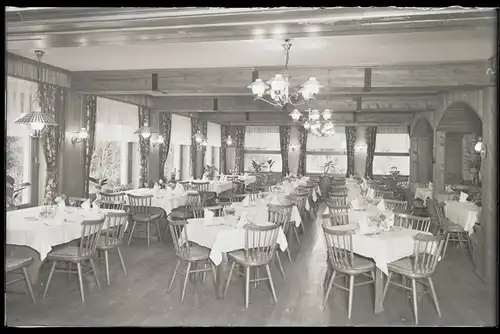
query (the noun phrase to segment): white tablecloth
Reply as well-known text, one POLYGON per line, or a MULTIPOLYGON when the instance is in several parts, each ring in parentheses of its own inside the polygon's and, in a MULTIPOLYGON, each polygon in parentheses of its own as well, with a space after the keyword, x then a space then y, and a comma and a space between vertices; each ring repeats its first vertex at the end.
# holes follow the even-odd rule
MULTIPOLYGON (((247 206, 241 203, 234 203, 231 205, 235 210, 235 216, 241 216, 244 212, 254 221, 268 221, 268 215, 267 202, 262 202, 256 203, 251 203, 247 206)), ((299 227, 302 222, 300 214, 296 206, 294 204, 292 211, 291 217, 291 221, 294 222, 296 227, 299 227)))
MULTIPOLYGON (((185 205, 187 201, 187 194, 182 195, 178 195, 168 194, 166 190, 155 190, 147 188, 143 188, 139 189, 130 190, 125 192, 126 194, 137 195, 153 195, 152 202, 152 207, 158 207, 163 209, 167 215, 174 209, 185 205)), ((129 197, 125 196, 125 202, 128 206, 128 198, 129 197)))
POLYGON ((40 255, 41 261, 43 261, 51 250, 53 246, 64 244, 81 237, 82 231, 81 223, 85 220, 92 220, 101 219, 107 212, 121 212, 116 210, 106 210, 102 209, 92 210, 88 210, 71 207, 61 208, 57 210, 64 210, 64 215, 58 216, 54 218, 38 218, 43 207, 35 207, 26 209, 7 212, 6 233, 6 243, 12 245, 27 246, 37 251, 40 255))
POLYGON ((232 182, 230 181, 211 181, 209 187, 209 191, 213 191, 214 192, 218 195, 223 192, 228 191, 230 191, 232 188, 232 182))
MULTIPOLYGON (((234 216, 214 218, 213 224, 218 221, 226 225, 208 225, 204 223, 203 219, 189 219, 186 228, 187 238, 190 241, 211 249, 210 258, 216 266, 222 262, 223 257, 223 253, 244 249, 245 245, 245 230, 241 227, 236 227, 236 221, 234 216)), ((279 229, 277 243, 282 251, 286 250, 288 246, 286 238, 281 228, 279 229)), ((253 222, 259 225, 266 225, 266 222, 253 222)))
POLYGON ((239 176, 238 178, 239 180, 244 182, 245 186, 249 186, 248 185, 256 182, 256 176, 239 176))
POLYGON ((415 199, 421 199, 424 203, 425 206, 427 198, 433 199, 433 188, 417 188, 415 192, 415 199))
POLYGON ((444 209, 445 215, 448 219, 454 223, 458 224, 463 227, 465 231, 469 232, 469 234, 473 234, 473 228, 478 220, 478 215, 481 209, 472 203, 468 202, 445 201, 445 205, 444 209))

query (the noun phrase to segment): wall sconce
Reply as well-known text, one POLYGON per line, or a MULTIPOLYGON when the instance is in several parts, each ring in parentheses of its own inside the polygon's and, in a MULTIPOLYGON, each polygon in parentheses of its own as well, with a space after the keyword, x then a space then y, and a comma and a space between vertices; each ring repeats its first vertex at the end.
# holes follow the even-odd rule
POLYGON ((159 146, 164 144, 164 139, 162 135, 160 135, 156 136, 153 140, 152 138, 151 142, 153 146, 154 147, 159 146))
POLYGON ((227 145, 227 146, 231 146, 233 143, 233 138, 232 140, 231 135, 228 135, 228 137, 224 139, 227 145))
POLYGON ((479 141, 475 144, 474 149, 476 152, 480 154, 481 158, 482 159, 484 160, 485 159, 487 155, 486 144, 483 143, 481 137, 479 137, 478 140, 479 141))
POLYGON ((88 133, 86 129, 82 127, 80 131, 76 133, 76 135, 71 138, 71 140, 72 144, 81 143, 85 141, 88 137, 88 133))
POLYGON ((134 134, 138 134, 138 135, 142 136, 142 138, 146 140, 150 138, 151 135, 151 131, 149 127, 147 122, 145 122, 143 126, 134 132, 134 134))
POLYGON ((299 145, 290 145, 290 147, 289 147, 291 152, 294 152, 298 149, 299 145))

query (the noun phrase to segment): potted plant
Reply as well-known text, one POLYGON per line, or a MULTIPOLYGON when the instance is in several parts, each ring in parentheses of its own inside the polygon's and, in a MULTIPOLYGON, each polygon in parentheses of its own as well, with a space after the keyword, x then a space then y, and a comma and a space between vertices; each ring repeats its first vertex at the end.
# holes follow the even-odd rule
POLYGON ((254 160, 252 160, 252 166, 254 170, 255 173, 261 173, 262 169, 262 164, 257 162, 254 160))
POLYGON ((16 200, 23 190, 32 185, 28 182, 23 183, 16 188, 14 187, 15 183, 15 179, 7 174, 6 179, 7 179, 6 186, 7 186, 6 193, 6 198, 7 196, 6 203, 7 207, 13 207, 15 206, 15 202, 16 200))
POLYGON ((323 170, 323 174, 320 178, 319 188, 320 187, 321 194, 327 195, 329 193, 331 182, 331 176, 330 174, 334 172, 336 168, 336 163, 334 160, 330 160, 321 166, 323 170))
POLYGON ((93 184, 95 190, 99 192, 101 192, 101 191, 106 184, 108 183, 108 179, 106 178, 89 177, 89 181, 93 184))
POLYGON ((215 177, 218 171, 216 167, 213 165, 206 165, 204 169, 204 176, 209 180, 213 180, 215 177))

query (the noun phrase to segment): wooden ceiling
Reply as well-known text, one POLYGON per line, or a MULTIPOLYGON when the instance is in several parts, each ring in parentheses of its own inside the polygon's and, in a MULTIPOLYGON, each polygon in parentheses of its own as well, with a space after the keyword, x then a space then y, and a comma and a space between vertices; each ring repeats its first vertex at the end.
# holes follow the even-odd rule
MULTIPOLYGON (((493 29, 496 22, 495 12, 491 10, 470 10, 459 8, 432 10, 386 8, 215 8, 66 8, 14 11, 7 11, 7 50, 18 54, 38 48, 83 48, 170 43, 175 48, 176 43, 190 43, 251 40, 325 38, 341 35, 387 34, 430 31, 438 34, 445 31, 493 29)), ((470 61, 435 63, 423 62, 392 65, 348 66, 296 66, 289 69, 294 90, 310 77, 315 76, 325 87, 310 107, 320 109, 328 108, 334 110, 334 121, 347 124, 409 124, 416 113, 433 112, 440 104, 439 93, 453 89, 483 87, 495 84, 486 72, 490 64, 487 59, 471 59, 470 61)), ((144 104, 159 112, 166 111, 189 115, 198 114, 201 118, 219 123, 246 124, 272 123, 283 124, 290 122, 289 111, 277 110, 260 101, 254 102, 247 85, 251 84, 255 69, 261 78, 269 79, 283 67, 259 66, 258 68, 246 67, 160 69, 103 71, 78 71, 70 73, 72 90, 108 97, 119 100, 144 104)), ((74 59, 84 63, 86 59, 74 59)))

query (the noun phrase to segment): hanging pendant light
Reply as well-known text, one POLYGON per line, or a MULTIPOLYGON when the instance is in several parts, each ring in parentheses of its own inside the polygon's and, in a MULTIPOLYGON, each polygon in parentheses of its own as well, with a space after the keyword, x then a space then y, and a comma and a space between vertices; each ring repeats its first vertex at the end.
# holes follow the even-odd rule
POLYGON ((40 71, 41 73, 40 65, 41 59, 46 52, 40 50, 36 50, 35 53, 37 57, 37 79, 38 87, 35 98, 31 106, 29 114, 24 114, 15 121, 16 124, 22 124, 26 125, 29 131, 29 135, 33 138, 39 138, 45 134, 50 126, 59 126, 51 114, 43 112, 41 107, 40 84, 41 86, 40 77, 40 71))
POLYGON ((151 137, 151 131, 148 125, 148 122, 145 122, 143 126, 134 132, 134 134, 136 134, 140 135, 143 139, 147 140, 148 139, 151 137))

